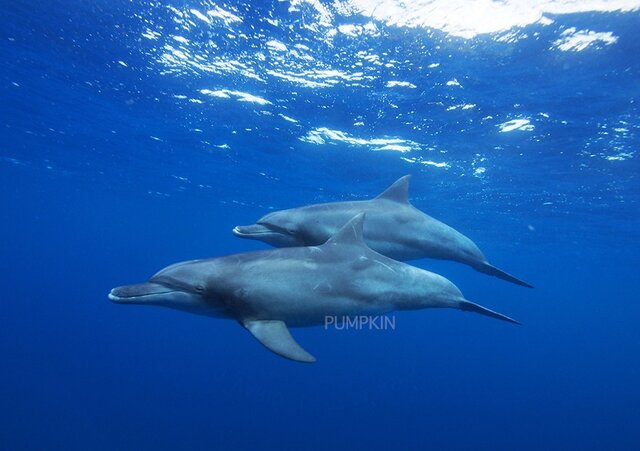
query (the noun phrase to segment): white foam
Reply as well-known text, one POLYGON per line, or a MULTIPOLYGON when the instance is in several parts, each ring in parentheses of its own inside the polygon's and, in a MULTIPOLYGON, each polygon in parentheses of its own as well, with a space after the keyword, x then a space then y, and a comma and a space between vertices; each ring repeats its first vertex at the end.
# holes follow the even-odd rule
POLYGON ((274 77, 283 79, 288 81, 305 87, 314 88, 329 87, 333 85, 328 82, 319 82, 307 79, 302 76, 285 73, 280 72, 272 70, 267 70, 266 73, 274 77))
POLYGON ((613 32, 596 32, 588 30, 577 30, 573 27, 564 31, 561 35, 562 37, 554 42, 552 47, 562 51, 573 51, 578 52, 584 50, 589 47, 599 44, 606 45, 611 45, 617 42, 618 38, 611 33, 613 32))
POLYGON ((449 168, 450 166, 448 163, 444 162, 437 162, 429 160, 423 160, 419 162, 424 165, 427 165, 439 168, 449 168))
POLYGON ((317 26, 326 27, 332 26, 333 18, 333 14, 318 0, 291 0, 289 10, 289 12, 294 12, 299 11, 301 5, 306 4, 315 9, 316 13, 317 21, 311 24, 308 24, 304 27, 315 31, 317 30, 317 26))
POLYGON ((486 172, 486 168, 484 167, 478 167, 474 169, 473 175, 477 177, 480 177, 486 172))
POLYGON ((271 50, 285 52, 287 51, 287 46, 281 42, 276 40, 271 40, 266 43, 266 44, 271 50))
POLYGON ((205 15, 199 11, 195 9, 190 9, 190 12, 196 17, 202 21, 208 24, 211 24, 211 20, 205 15))
POLYGON ((417 88, 415 87, 417 86, 412 83, 404 81, 388 81, 386 85, 389 88, 396 87, 417 88))
POLYGON ((290 117, 280 113, 279 116, 285 120, 289 122, 296 123, 300 122, 299 121, 290 117))
POLYGON ((371 79, 374 77, 366 76, 361 72, 349 73, 331 69, 314 69, 301 72, 282 72, 270 69, 265 72, 271 76, 283 79, 307 87, 314 88, 331 87, 337 84, 341 81, 349 81, 347 82, 361 81, 365 79, 371 79))
POLYGON ((212 18, 221 19, 227 26, 233 23, 242 22, 242 18, 228 11, 223 9, 216 5, 214 8, 207 11, 207 15, 212 18))
POLYGON ((235 91, 226 89, 217 90, 201 89, 200 92, 205 95, 222 98, 228 98, 235 97, 237 101, 256 103, 262 105, 272 104, 271 102, 261 97, 256 96, 251 94, 239 91, 235 91))
POLYGON ((183 37, 178 35, 175 35, 171 37, 176 41, 184 44, 188 44, 189 42, 190 41, 183 37))
POLYGON ((390 26, 416 28, 420 27, 437 29, 454 36, 469 39, 481 34, 504 32, 516 27, 523 27, 537 23, 547 25, 553 21, 544 14, 554 15, 593 12, 633 11, 640 9, 639 0, 532 0, 528 1, 514 0, 493 1, 489 0, 348 0, 350 7, 361 14, 381 21, 390 26))
POLYGON ((418 144, 412 141, 399 138, 362 138, 353 136, 345 132, 338 130, 334 130, 324 127, 320 127, 310 131, 304 136, 299 138, 301 141, 320 145, 330 143, 342 142, 350 145, 361 146, 367 146, 372 147, 372 150, 379 151, 394 151, 403 153, 420 148, 418 144))
POLYGON ((144 37, 151 40, 157 40, 161 35, 161 33, 153 31, 149 29, 148 29, 140 35, 142 35, 144 37))
POLYGON ((406 157, 399 157, 403 160, 409 163, 413 164, 418 163, 423 165, 430 166, 438 168, 449 169, 450 167, 449 163, 443 162, 437 162, 430 160, 424 160, 420 158, 406 157))
POLYGON ((609 161, 624 161, 633 158, 634 154, 635 153, 629 152, 621 152, 615 155, 606 156, 605 159, 609 161))
POLYGON ((411 146, 395 144, 388 144, 384 146, 376 149, 374 150, 383 151, 388 150, 395 151, 403 153, 412 150, 411 146))
POLYGON ((368 22, 368 23, 364 25, 344 24, 338 26, 337 29, 340 33, 351 37, 355 37, 365 35, 374 36, 379 36, 379 31, 376 25, 372 22, 368 22))
POLYGON ((500 128, 500 132, 504 133, 509 132, 516 130, 527 131, 531 131, 535 128, 533 124, 530 124, 530 119, 515 119, 499 124, 498 127, 500 128))
POLYGON ((463 110, 467 110, 472 109, 476 107, 476 104, 458 104, 456 105, 450 106, 446 108, 446 111, 451 111, 460 109, 463 110))

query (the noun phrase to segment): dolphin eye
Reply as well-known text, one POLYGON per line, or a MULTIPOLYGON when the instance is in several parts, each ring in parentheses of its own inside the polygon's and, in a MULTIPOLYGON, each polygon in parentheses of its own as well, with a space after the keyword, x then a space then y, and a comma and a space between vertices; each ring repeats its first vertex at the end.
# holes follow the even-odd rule
POLYGON ((196 285, 195 287, 195 291, 200 293, 204 291, 204 286, 202 285, 196 285))

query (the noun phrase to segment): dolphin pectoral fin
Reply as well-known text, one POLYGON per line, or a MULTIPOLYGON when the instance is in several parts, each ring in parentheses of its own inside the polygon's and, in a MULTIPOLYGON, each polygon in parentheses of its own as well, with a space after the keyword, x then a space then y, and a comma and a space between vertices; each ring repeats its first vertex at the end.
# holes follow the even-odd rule
POLYGON ((501 320, 520 325, 522 324, 518 321, 513 319, 507 316, 486 308, 482 306, 466 300, 459 301, 458 307, 460 310, 473 312, 501 320))
POLYGON ((479 271, 499 278, 510 282, 518 285, 530 288, 534 288, 533 286, 505 272, 486 262, 476 268, 479 270, 479 271))
POLYGON ((281 356, 291 360, 307 363, 312 363, 316 361, 314 357, 302 348, 292 337, 285 323, 279 320, 257 320, 253 321, 242 321, 243 326, 250 331, 255 338, 271 351, 281 356))

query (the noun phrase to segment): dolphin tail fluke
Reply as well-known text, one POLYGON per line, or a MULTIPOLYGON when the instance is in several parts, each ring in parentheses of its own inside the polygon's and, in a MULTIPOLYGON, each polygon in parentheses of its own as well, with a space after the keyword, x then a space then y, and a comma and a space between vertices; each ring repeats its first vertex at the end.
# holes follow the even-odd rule
POLYGON ((312 363, 317 360, 299 345, 290 334, 286 325, 283 321, 277 320, 260 320, 248 321, 241 322, 251 333, 260 342, 271 351, 281 356, 291 360, 307 363, 312 363))
POLYGON ((481 265, 475 268, 479 271, 499 278, 518 285, 530 288, 533 288, 533 286, 505 272, 486 262, 481 265))
POLYGON ((486 308, 482 306, 466 300, 459 301, 458 307, 460 310, 473 312, 508 322, 520 325, 520 322, 507 316, 502 314, 486 308))

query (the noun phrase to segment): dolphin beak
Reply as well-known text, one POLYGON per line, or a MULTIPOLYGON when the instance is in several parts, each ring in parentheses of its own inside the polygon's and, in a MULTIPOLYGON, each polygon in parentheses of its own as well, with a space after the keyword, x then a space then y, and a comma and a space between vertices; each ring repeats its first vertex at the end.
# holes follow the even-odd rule
POLYGON ((112 289, 108 296, 110 300, 116 303, 136 303, 144 301, 147 298, 174 292, 176 290, 160 284, 148 282, 146 283, 122 286, 112 289))
POLYGON ((258 224, 255 224, 247 226, 237 226, 233 228, 233 233, 237 236, 243 238, 252 238, 267 234, 273 234, 274 232, 266 226, 258 224))

